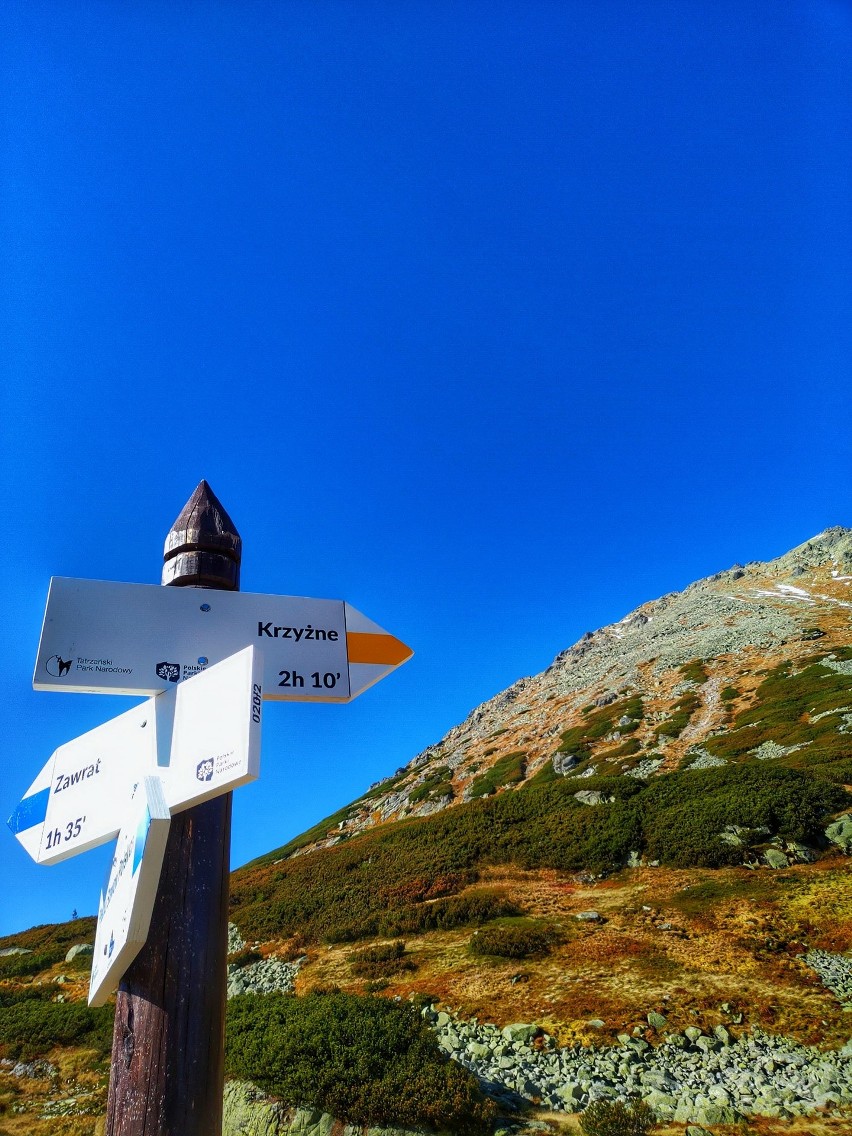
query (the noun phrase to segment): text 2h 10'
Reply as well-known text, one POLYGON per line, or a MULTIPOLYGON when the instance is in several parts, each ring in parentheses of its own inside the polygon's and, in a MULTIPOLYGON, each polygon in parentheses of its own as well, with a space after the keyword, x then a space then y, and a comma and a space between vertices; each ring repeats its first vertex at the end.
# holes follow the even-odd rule
MULTIPOLYGON (((341 676, 339 672, 326 672, 322 674, 317 671, 310 675, 311 687, 315 689, 323 689, 331 690, 335 688, 341 676)), ((305 677, 294 670, 280 670, 279 677, 283 680, 278 683, 279 687, 298 688, 305 688, 305 677)))

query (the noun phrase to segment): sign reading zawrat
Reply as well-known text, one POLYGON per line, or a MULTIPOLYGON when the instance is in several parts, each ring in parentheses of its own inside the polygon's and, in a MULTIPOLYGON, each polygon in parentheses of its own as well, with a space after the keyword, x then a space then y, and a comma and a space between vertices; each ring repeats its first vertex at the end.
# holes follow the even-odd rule
POLYGON ((34 689, 103 693, 155 695, 252 644, 258 648, 263 658, 263 698, 270 700, 345 702, 353 699, 411 657, 412 650, 345 601, 234 592, 224 592, 55 577, 51 582, 33 679, 34 689))
POLYGON ((55 750, 7 822, 10 828, 33 859, 42 864, 56 863, 116 837, 131 787, 145 775, 159 775, 172 814, 251 782, 259 776, 262 699, 262 665, 258 649, 251 646, 55 750))
POLYGON ((113 839, 120 828, 121 816, 131 785, 146 773, 152 773, 156 770, 158 717, 154 709, 154 700, 148 700, 121 715, 57 748, 46 763, 7 822, 11 830, 33 859, 42 864, 56 863, 113 839))

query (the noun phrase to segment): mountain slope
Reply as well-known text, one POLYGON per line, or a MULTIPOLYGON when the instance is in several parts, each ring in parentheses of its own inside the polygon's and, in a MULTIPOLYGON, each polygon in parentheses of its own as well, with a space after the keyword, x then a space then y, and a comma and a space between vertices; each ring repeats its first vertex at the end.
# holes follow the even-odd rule
MULTIPOLYGON (((572 776, 623 773, 646 776, 675 770, 685 762, 694 767, 718 764, 733 757, 718 740, 763 703, 784 700, 793 688, 757 691, 769 672, 790 667, 790 678, 807 658, 826 657, 837 678, 831 681, 836 704, 821 707, 837 710, 794 737, 774 722, 763 739, 742 733, 746 747, 736 758, 781 756, 770 747, 756 754, 762 742, 799 746, 800 758, 816 759, 825 753, 827 740, 849 731, 852 698, 843 696, 852 667, 847 657, 852 627, 852 530, 835 526, 774 561, 736 566, 637 608, 618 622, 586 635, 537 676, 522 679, 472 711, 466 720, 354 803, 284 847, 254 862, 267 862, 310 847, 330 846, 388 820, 427 815, 508 786, 515 788, 554 769, 572 776)), ((806 703, 809 691, 798 691, 806 703)))
MULTIPOLYGON (((838 1135, 847 1129, 852 1089, 852 872, 852 531, 836 527, 770 563, 738 566, 640 607, 617 623, 585 636, 540 674, 517 682, 473 711, 464 722, 332 818, 231 875, 232 958, 229 991, 333 991, 421 1001, 444 1050, 474 1071, 504 1105, 508 1094, 540 1103, 552 1127, 595 1097, 638 1091, 669 1121, 682 1110, 712 1126, 730 1102, 741 1115, 760 1113, 759 1132, 838 1135), (744 1055, 761 1066, 750 1082, 739 1075, 744 1055)), ((53 1132, 66 1105, 68 1136, 89 1136, 105 1095, 106 1022, 85 1016, 87 976, 64 960, 68 944, 91 931, 80 922, 0 939, 0 1131, 16 1136, 53 1132), (21 1056, 38 1058, 21 1074, 14 1062, 21 1056), (34 1042, 32 1022, 46 1023, 34 1042)))

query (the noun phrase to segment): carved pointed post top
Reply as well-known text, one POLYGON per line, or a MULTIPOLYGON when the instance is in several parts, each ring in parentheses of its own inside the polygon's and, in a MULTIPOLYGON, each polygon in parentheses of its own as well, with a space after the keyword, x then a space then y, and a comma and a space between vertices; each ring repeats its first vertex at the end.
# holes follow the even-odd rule
POLYGON ((226 590, 238 590, 241 555, 241 539, 232 520, 206 481, 202 480, 183 508, 168 534, 165 542, 162 581, 163 585, 180 586, 209 587, 226 590))

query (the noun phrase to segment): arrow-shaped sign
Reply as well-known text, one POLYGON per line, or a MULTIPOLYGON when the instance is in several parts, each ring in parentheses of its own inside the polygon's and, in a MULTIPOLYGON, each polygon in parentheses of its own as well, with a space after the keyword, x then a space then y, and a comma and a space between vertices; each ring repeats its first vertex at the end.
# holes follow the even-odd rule
POLYGON ((170 815, 160 780, 156 777, 144 777, 133 787, 129 809, 119 835, 106 889, 101 893, 88 999, 90 1006, 101 1006, 116 988, 122 976, 146 941, 164 857, 170 821, 170 815))
POLYGON ((259 774, 262 663, 256 648, 250 646, 211 668, 56 749, 7 823, 27 851, 38 863, 56 863, 116 837, 133 784, 147 774, 157 774, 162 780, 165 799, 172 814, 256 779, 259 774))
POLYGON ((60 578, 52 578, 33 680, 36 689, 102 693, 155 695, 253 643, 263 654, 265 699, 348 702, 411 657, 413 651, 344 601, 60 578))
POLYGON ((55 863, 108 841, 117 835, 131 786, 145 771, 155 772, 157 764, 157 720, 152 699, 56 749, 8 821, 9 826, 33 859, 44 864, 55 863))

